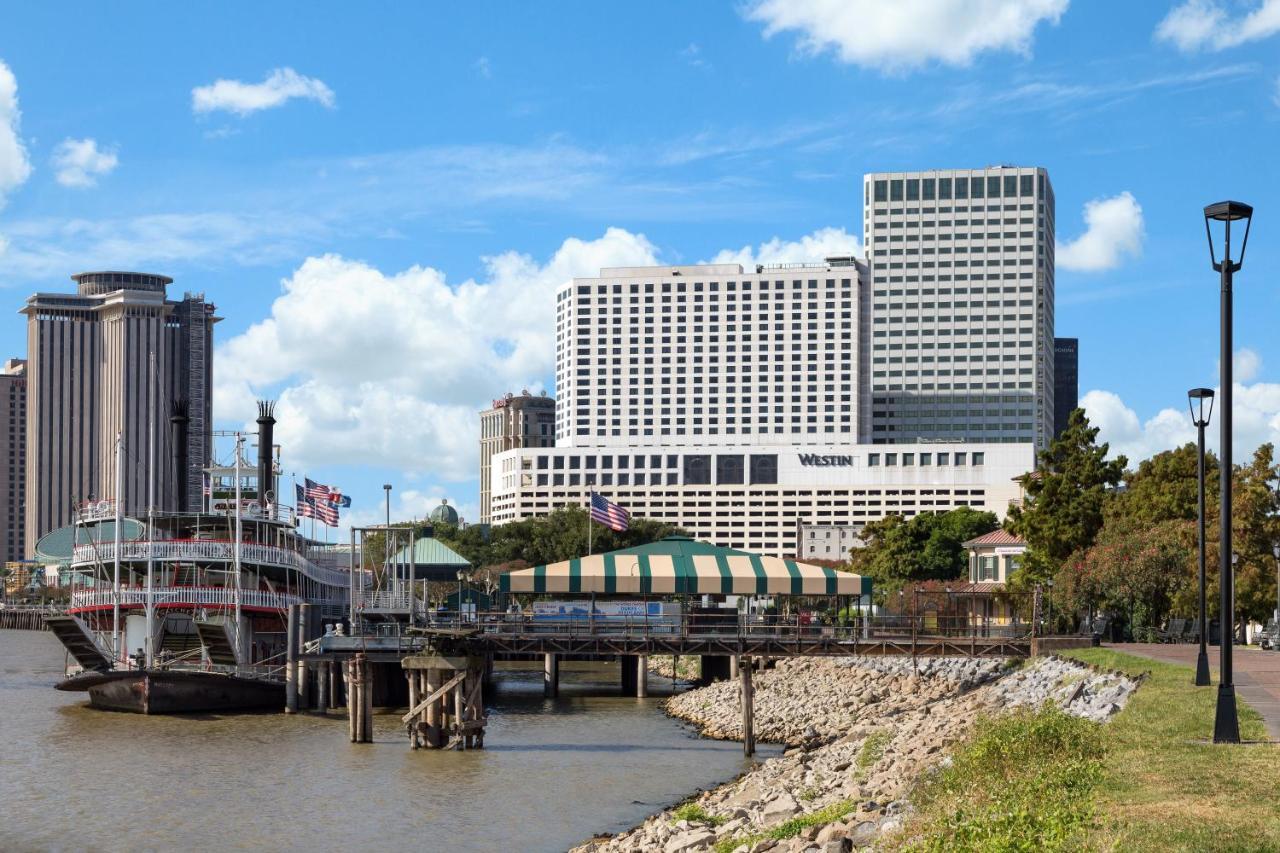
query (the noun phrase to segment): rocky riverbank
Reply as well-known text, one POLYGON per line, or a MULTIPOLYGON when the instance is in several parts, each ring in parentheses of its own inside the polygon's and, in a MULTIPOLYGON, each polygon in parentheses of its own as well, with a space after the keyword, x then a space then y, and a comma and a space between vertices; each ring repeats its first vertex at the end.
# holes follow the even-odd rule
MULTIPOLYGON (((755 726, 758 739, 790 746, 784 755, 761 763, 740 778, 654 816, 626 834, 585 844, 578 851, 664 851, 670 853, 718 848, 748 851, 841 851, 868 846, 900 829, 911 808, 906 798, 921 774, 945 760, 950 747, 967 733, 976 718, 1016 707, 1051 702, 1078 716, 1103 722, 1122 707, 1138 683, 1122 675, 1095 671, 1073 661, 1049 657, 1016 666, 1000 661, 965 659, 921 659, 917 670, 908 658, 786 659, 756 674, 755 726), (784 825, 795 831, 786 839, 769 838, 784 825)), ((668 713, 697 725, 707 737, 741 739, 740 685, 726 681, 671 698, 668 713)))

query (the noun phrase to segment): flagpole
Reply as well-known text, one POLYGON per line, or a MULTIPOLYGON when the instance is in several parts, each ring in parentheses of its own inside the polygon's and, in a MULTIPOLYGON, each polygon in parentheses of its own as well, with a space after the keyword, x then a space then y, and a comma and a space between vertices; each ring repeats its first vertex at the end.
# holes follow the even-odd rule
POLYGON ((592 506, 595 493, 592 489, 589 494, 589 499, 587 516, 588 536, 588 556, 593 555, 593 527, 591 515, 592 506))

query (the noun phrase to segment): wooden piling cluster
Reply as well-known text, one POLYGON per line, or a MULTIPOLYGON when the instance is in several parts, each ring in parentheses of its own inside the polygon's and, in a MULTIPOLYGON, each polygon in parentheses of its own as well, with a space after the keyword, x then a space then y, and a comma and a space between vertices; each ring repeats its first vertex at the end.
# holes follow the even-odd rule
POLYGON ((349 739, 353 743, 373 743, 373 679, 372 666, 364 654, 357 654, 345 662, 344 677, 347 699, 349 739))
POLYGON ((54 615, 55 611, 38 608, 6 608, 0 610, 0 629, 29 630, 48 630, 44 619, 45 615, 54 615))
POLYGON ((482 749, 484 745, 484 729, 487 719, 484 715, 482 693, 486 669, 485 658, 474 656, 447 656, 428 652, 403 658, 402 665, 409 685, 410 709, 401 719, 406 725, 412 748, 482 749))
POLYGON ((743 656, 738 666, 741 682, 742 725, 744 752, 745 756, 752 756, 755 751, 754 714, 754 689, 752 681, 753 662, 751 656, 743 656))

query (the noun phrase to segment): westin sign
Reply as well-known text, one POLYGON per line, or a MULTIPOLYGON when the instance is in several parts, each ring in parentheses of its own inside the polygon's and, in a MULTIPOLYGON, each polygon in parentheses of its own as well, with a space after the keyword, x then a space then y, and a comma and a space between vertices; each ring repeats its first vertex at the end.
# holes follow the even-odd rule
POLYGON ((853 456, 849 455, 829 455, 799 454, 799 461, 802 466, 833 466, 846 467, 853 466, 853 456))

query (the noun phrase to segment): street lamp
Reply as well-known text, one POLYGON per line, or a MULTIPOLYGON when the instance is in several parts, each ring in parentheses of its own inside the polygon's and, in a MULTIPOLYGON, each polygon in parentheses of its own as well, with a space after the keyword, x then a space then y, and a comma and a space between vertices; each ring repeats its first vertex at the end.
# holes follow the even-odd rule
POLYGON ((1214 390, 1206 388, 1196 388, 1188 391, 1189 406, 1194 424, 1197 428, 1198 442, 1198 524, 1199 562, 1199 649, 1194 685, 1207 686, 1211 683, 1207 653, 1206 547, 1205 532, 1205 430, 1211 418, 1214 396, 1214 390))
POLYGON ((1238 743, 1240 739, 1232 669, 1232 637, 1230 627, 1234 621, 1234 573, 1226 568, 1225 557, 1232 552, 1232 512, 1231 499, 1233 468, 1232 457, 1232 369, 1233 353, 1232 330, 1232 275, 1241 268, 1247 245, 1253 209, 1250 205, 1233 201, 1224 201, 1204 207, 1204 215, 1212 268, 1220 274, 1220 386, 1223 399, 1220 421, 1220 560, 1223 564, 1220 576, 1221 663, 1214 732, 1214 743, 1238 743), (1245 226, 1238 260, 1231 258, 1231 240, 1232 224, 1244 220, 1245 226), (1215 222, 1222 223, 1222 261, 1218 260, 1214 239, 1215 222))
POLYGON ((1280 542, 1273 544, 1273 551, 1277 564, 1277 606, 1273 615, 1277 630, 1280 631, 1280 542))

